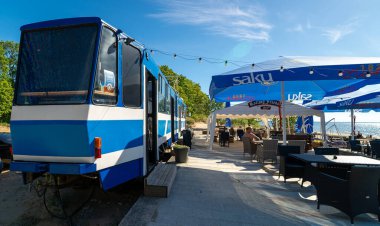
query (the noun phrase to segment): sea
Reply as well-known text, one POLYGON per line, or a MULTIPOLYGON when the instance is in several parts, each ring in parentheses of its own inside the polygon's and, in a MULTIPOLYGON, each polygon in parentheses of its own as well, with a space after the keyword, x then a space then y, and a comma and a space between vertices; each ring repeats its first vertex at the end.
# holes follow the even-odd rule
MULTIPOLYGON (((371 135, 374 137, 380 137, 380 122, 357 122, 355 125, 355 130, 357 134, 358 130, 365 137, 371 135)), ((326 127, 326 132, 327 134, 331 134, 338 135, 338 134, 348 136, 351 132, 351 123, 349 122, 337 122, 333 123, 329 123, 326 127)), ((314 132, 321 132, 320 127, 320 122, 314 122, 314 127, 313 125, 314 132)))

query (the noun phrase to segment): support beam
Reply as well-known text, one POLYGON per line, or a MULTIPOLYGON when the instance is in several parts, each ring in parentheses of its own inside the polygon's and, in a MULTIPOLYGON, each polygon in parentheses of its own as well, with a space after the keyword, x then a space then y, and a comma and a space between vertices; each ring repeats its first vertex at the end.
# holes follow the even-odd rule
POLYGON ((286 123, 285 106, 285 93, 284 95, 285 90, 284 85, 284 81, 281 81, 281 96, 282 104, 281 108, 282 114, 282 123, 283 139, 283 145, 286 145, 286 123))

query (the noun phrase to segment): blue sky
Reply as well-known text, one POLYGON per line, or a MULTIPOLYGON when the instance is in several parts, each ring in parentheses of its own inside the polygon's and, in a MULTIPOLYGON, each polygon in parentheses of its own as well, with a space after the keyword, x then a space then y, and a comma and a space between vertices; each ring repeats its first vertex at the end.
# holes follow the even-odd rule
MULTIPOLYGON (((238 65, 243 65, 249 62, 258 62, 282 56, 294 56, 298 55, 313 56, 378 56, 380 52, 380 30, 377 23, 380 5, 380 1, 372 0, 330 0, 308 1, 301 0, 285 1, 278 0, 266 1, 240 0, 195 0, 191 1, 177 0, 168 1, 162 0, 118 1, 110 0, 106 1, 86 0, 45 1, 39 0, 32 1, 20 0, 18 1, 2 1, 0 12, 0 40, 19 40, 19 27, 25 24, 40 21, 61 18, 85 16, 96 16, 100 17, 112 25, 122 30, 142 43, 148 48, 158 49, 172 53, 239 61, 238 65)), ((168 65, 177 72, 183 74, 201 85, 203 91, 208 92, 208 88, 212 75, 235 69, 237 65, 227 64, 210 64, 206 62, 190 61, 154 53, 154 57, 158 63, 168 65)))

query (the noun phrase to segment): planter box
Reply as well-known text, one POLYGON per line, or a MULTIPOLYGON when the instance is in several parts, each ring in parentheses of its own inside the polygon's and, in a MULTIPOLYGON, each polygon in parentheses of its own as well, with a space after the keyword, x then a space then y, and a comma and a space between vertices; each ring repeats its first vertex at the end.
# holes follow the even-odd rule
POLYGON ((188 161, 188 157, 189 147, 185 146, 181 146, 183 147, 175 147, 173 148, 175 156, 175 159, 177 163, 186 163, 188 161))

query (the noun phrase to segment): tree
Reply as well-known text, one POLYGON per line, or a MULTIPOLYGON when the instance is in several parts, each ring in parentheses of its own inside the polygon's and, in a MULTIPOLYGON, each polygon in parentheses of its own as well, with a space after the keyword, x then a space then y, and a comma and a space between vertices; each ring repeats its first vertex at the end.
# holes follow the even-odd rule
POLYGON ((12 105, 13 95, 13 88, 10 81, 6 77, 2 76, 0 76, 0 122, 9 122, 10 118, 12 105))
POLYGON ((188 111, 194 119, 198 121, 203 120, 213 111, 223 108, 223 103, 216 103, 213 99, 212 102, 204 92, 203 93, 199 84, 194 82, 187 78, 183 75, 175 73, 171 68, 166 65, 162 65, 160 69, 167 79, 169 83, 179 94, 184 101, 187 106, 188 111))
POLYGON ((5 76, 10 80, 12 87, 14 87, 14 83, 16 76, 17 67, 18 55, 19 44, 15 42, 11 41, 0 41, 0 75, 5 76))
POLYGON ((12 105, 14 84, 15 79, 16 75, 17 62, 18 58, 18 44, 14 42, 8 41, 0 41, 0 122, 9 122, 10 118, 12 105))

